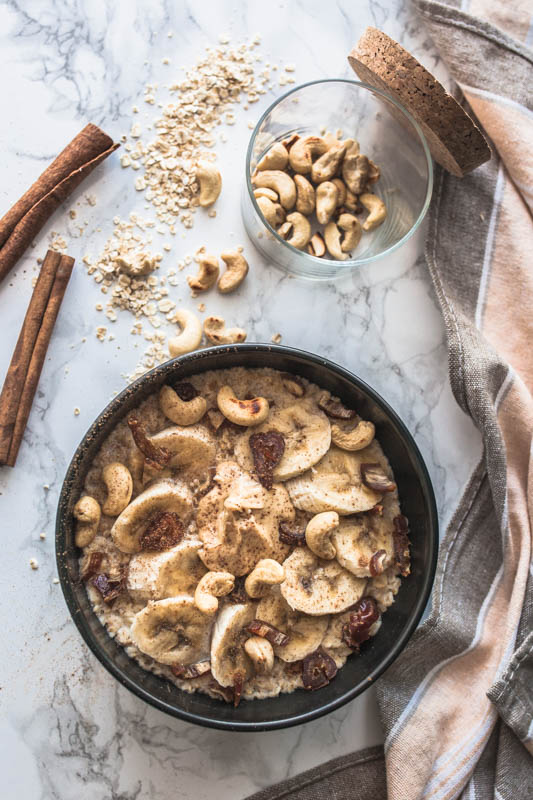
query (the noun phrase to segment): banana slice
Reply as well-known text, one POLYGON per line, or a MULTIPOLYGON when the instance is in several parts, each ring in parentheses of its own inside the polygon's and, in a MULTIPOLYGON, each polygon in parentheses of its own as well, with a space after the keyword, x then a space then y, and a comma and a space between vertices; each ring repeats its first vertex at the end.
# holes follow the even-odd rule
POLYGON ((214 477, 215 486, 199 501, 196 522, 203 547, 199 554, 202 560, 209 570, 230 572, 237 576, 248 574, 260 559, 270 558, 282 563, 290 551, 289 546, 280 542, 278 527, 280 522, 294 520, 295 513, 285 488, 277 483, 268 492, 234 462, 221 462, 214 477))
POLYGON ((367 514, 341 520, 338 528, 333 532, 331 539, 336 551, 337 560, 343 567, 359 577, 364 577, 380 575, 395 562, 393 533, 394 529, 393 519, 400 511, 397 491, 385 494, 381 502, 383 514, 367 514))
POLYGON ((181 542, 173 548, 161 553, 145 552, 136 554, 130 559, 128 572, 127 587, 133 600, 146 602, 150 600, 158 600, 182 594, 193 594, 196 586, 207 570, 197 555, 202 546, 201 542, 188 540, 181 542))
POLYGON ((194 663, 206 657, 209 651, 210 626, 208 617, 198 610, 194 603, 194 599, 186 594, 149 603, 142 611, 135 615, 131 628, 131 637, 137 648, 160 663, 172 666, 180 664, 187 665, 194 663))
POLYGON ((357 578, 334 561, 321 560, 306 547, 296 549, 284 562, 285 580, 280 586, 281 593, 291 608, 313 616, 343 612, 360 599, 366 587, 366 580, 357 578))
POLYGON ((260 601, 256 613, 257 619, 267 622, 271 625, 289 636, 289 641, 285 646, 273 645, 274 652, 277 657, 286 662, 299 661, 319 648, 328 626, 330 616, 306 616, 291 608, 281 594, 278 587, 274 587, 269 594, 260 601))
POLYGON ((193 499, 188 488, 181 482, 166 478, 153 484, 134 499, 119 516, 115 521, 111 530, 113 541, 117 548, 125 553, 137 553, 140 549, 139 538, 146 528, 150 519, 156 512, 167 511, 177 513, 185 527, 192 513, 193 499))
POLYGON ((283 435, 285 442, 284 453, 278 465, 273 470, 274 481, 284 481, 301 474, 319 461, 329 448, 331 440, 331 428, 329 420, 323 412, 319 410, 312 400, 303 400, 298 403, 272 412, 266 422, 241 436, 235 446, 235 456, 240 465, 251 472, 254 468, 249 442, 250 434, 276 430, 283 435))
MULTIPOLYGON (((368 448, 354 452, 348 452, 333 446, 315 467, 303 475, 288 482, 287 488, 292 501, 296 508, 314 513, 329 511, 335 511, 340 515, 348 515, 370 509, 380 501, 381 495, 365 486, 361 479, 360 469, 361 463, 377 461, 376 449, 373 442, 368 448)), ((386 461, 381 453, 381 461, 386 461)))
MULTIPOLYGON (((188 480, 195 477, 204 478, 210 467, 215 464, 216 450, 215 439, 205 426, 197 424, 185 427, 177 426, 169 427, 150 437, 150 441, 157 447, 163 447, 173 453, 168 465, 171 469, 177 470, 179 477, 188 480)), ((145 482, 154 474, 145 468, 145 482)))
POLYGON ((253 663, 244 650, 244 643, 250 637, 243 629, 255 618, 255 605, 251 603, 232 605, 225 606, 219 614, 214 625, 211 643, 211 672, 216 681, 224 687, 234 686, 247 680, 254 674, 253 663))

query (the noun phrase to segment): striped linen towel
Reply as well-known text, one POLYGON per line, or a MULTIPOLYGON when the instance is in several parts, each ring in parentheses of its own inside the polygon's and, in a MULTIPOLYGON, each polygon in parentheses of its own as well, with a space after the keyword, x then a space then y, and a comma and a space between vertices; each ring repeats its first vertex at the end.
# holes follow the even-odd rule
POLYGON ((483 433, 484 454, 467 487, 443 541, 432 600, 432 612, 398 660, 377 683, 378 698, 386 739, 384 748, 373 748, 323 765, 288 782, 255 794, 253 800, 316 800, 330 796, 338 800, 453 800, 519 800, 533 797, 533 577, 532 554, 533 506, 533 208, 533 54, 528 47, 533 40, 532 0, 449 0, 447 5, 430 0, 412 0, 474 114, 492 142, 494 159, 460 181, 439 169, 430 214, 426 258, 445 321, 448 341, 450 381, 457 401, 483 433))

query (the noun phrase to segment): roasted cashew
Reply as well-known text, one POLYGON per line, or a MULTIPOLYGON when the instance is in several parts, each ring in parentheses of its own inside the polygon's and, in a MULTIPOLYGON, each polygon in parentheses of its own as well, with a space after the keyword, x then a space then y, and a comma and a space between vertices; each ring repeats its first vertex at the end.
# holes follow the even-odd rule
POLYGON ((245 341, 247 336, 246 331, 238 327, 230 328, 225 328, 225 321, 222 317, 216 316, 210 316, 204 320, 204 332, 208 340, 215 344, 232 344, 245 341))
POLYGON ((321 234, 317 232, 311 238, 309 243, 307 247, 307 252, 311 255, 320 258, 325 255, 326 249, 324 240, 321 234))
POLYGON ((321 183, 325 181, 330 181, 335 175, 343 159, 345 151, 351 140, 347 140, 344 142, 339 142, 338 145, 330 147, 318 160, 313 163, 311 171, 312 179, 314 183, 321 183))
POLYGON ((289 163, 294 172, 302 174, 306 174, 311 172, 313 161, 313 156, 322 156, 328 149, 328 145, 322 138, 314 136, 308 136, 295 142, 290 149, 289 154, 289 163))
POLYGON ((284 569, 282 565, 273 559, 266 558, 258 561, 254 569, 247 577, 245 581, 245 590, 250 597, 254 599, 262 597, 269 591, 271 586, 283 583, 285 576, 284 569))
POLYGON ((287 216, 286 221, 278 230, 278 233, 291 245, 296 248, 302 250, 307 244, 311 237, 311 226, 307 218, 302 214, 298 212, 293 212, 287 216))
POLYGON ((190 276, 186 279, 192 290, 198 292, 207 290, 213 286, 217 279, 219 274, 219 269, 218 260, 215 256, 206 254, 198 256, 198 261, 199 269, 196 277, 190 276))
POLYGON ((266 398, 260 397, 244 400, 239 400, 236 396, 233 390, 229 385, 225 385, 218 390, 217 399, 217 404, 219 409, 226 418, 235 424, 247 427, 257 425, 265 421, 269 412, 269 404, 266 398))
POLYGON ((274 203, 278 203, 279 198, 276 192, 266 187, 263 187, 254 189, 253 193, 256 198, 264 197, 268 199, 274 203))
POLYGON ((352 430, 346 431, 341 428, 338 424, 332 422, 331 429, 331 441, 337 446, 344 450, 351 451, 355 451, 363 449, 369 445, 374 438, 375 432, 375 427, 372 422, 361 420, 352 430))
POLYGON ((380 168, 369 158, 369 170, 367 182, 370 184, 375 183, 380 178, 381 172, 380 168))
POLYGON ((258 636, 252 636, 244 642, 244 650, 252 661, 254 665, 255 672, 258 674, 264 674, 272 671, 274 664, 274 651, 271 643, 266 638, 258 636))
POLYGON ((345 234, 342 240, 341 247, 342 252, 349 252, 357 246, 362 236, 362 229, 358 219, 353 215, 346 213, 342 213, 337 220, 337 226, 343 230, 345 234))
POLYGON ((201 322, 195 314, 186 309, 179 309, 173 314, 172 321, 180 325, 181 333, 177 336, 173 337, 168 340, 168 346, 171 357, 176 357, 194 351, 199 347, 202 337, 202 326, 201 322))
POLYGON ((200 161, 197 166, 196 173, 196 178, 200 187, 200 192, 198 197, 200 206, 207 207, 215 203, 221 191, 222 185, 222 181, 220 173, 211 162, 200 161))
POLYGON ((362 207, 356 195, 353 194, 350 189, 347 188, 346 195, 344 202, 344 207, 348 212, 355 213, 362 213, 362 207))
POLYGON ((227 595, 234 589, 235 579, 231 573, 222 571, 211 571, 203 575, 196 587, 194 595, 194 601, 197 608, 205 614, 212 615, 217 612, 219 604, 218 598, 227 595))
POLYGON ((369 193, 362 193, 359 198, 362 204, 369 212, 369 214, 362 226, 364 231, 369 231, 374 229, 383 223, 387 215, 387 210, 385 205, 381 199, 376 195, 369 193))
POLYGON ((108 494, 106 499, 102 506, 103 513, 109 516, 118 516, 129 503, 132 495, 133 487, 133 482, 131 474, 128 468, 123 464, 119 462, 112 462, 104 467, 102 474, 102 479, 106 485, 108 494))
POLYGON ((285 221, 286 213, 282 206, 278 203, 275 203, 266 197, 261 196, 257 198, 257 203, 265 220, 271 227, 275 229, 285 221))
POLYGON ((335 184, 330 181, 326 181, 318 185, 316 192, 316 213, 317 219, 320 224, 326 225, 331 219, 337 206, 338 194, 338 190, 335 184))
POLYGON ((294 207, 296 200, 296 187, 291 177, 285 172, 278 170, 266 170, 259 173, 252 178, 253 186, 270 188, 277 192, 281 204, 287 211, 294 207))
POLYGON ((296 186, 297 194, 296 207, 296 211, 307 216, 311 215, 315 208, 315 190, 309 180, 302 175, 296 174, 293 179, 296 186))
POLYGON ((174 389, 167 385, 163 385, 159 394, 159 403, 161 410, 165 416, 176 424, 184 427, 192 425, 196 423, 203 417, 206 412, 207 404, 204 397, 198 396, 188 401, 182 400, 174 389))
POLYGON ((89 544, 93 540, 96 535, 101 516, 101 511, 99 503, 91 496, 85 495, 78 500, 73 510, 73 514, 77 521, 75 536, 75 543, 77 547, 82 548, 89 544))
POLYGON ((342 167, 342 177, 347 186, 353 194, 358 195, 364 191, 367 183, 369 172, 369 160, 366 155, 360 155, 350 150, 345 156, 342 167))
POLYGON ((334 259, 343 261, 347 259, 348 255, 342 251, 341 244, 341 232, 335 222, 331 221, 326 226, 324 232, 325 243, 329 253, 334 259))
POLYGON ((338 194, 337 201, 337 208, 342 207, 345 202, 347 194, 347 188, 342 179, 338 178, 333 178, 331 182, 337 187, 338 194))
POLYGON ((284 144, 279 142, 272 145, 272 146, 258 163, 256 167, 256 172, 268 170, 285 170, 289 161, 289 154, 284 144))
POLYGON ((321 558, 329 560, 335 558, 336 552, 335 548, 330 539, 331 535, 337 528, 339 524, 339 516, 337 512, 328 511, 317 514, 307 523, 305 534, 306 544, 313 553, 321 558))
POLYGON ((249 265, 240 251, 225 251, 221 253, 221 259, 226 265, 226 269, 222 276, 218 280, 217 288, 223 294, 232 292, 240 285, 245 278, 249 269, 249 265))

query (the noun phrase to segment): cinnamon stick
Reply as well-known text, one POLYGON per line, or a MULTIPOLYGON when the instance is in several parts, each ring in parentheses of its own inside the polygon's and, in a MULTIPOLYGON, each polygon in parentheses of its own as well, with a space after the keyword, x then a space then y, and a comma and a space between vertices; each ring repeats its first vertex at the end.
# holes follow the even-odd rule
POLYGON ((8 273, 50 217, 58 207, 96 166, 118 147, 106 133, 93 124, 88 124, 65 148, 40 176, 30 188, 0 220, 0 282, 8 273))
POLYGON ((6 377, 0 397, 0 464, 14 466, 27 422, 57 315, 74 265, 74 258, 49 250, 44 260, 6 377))

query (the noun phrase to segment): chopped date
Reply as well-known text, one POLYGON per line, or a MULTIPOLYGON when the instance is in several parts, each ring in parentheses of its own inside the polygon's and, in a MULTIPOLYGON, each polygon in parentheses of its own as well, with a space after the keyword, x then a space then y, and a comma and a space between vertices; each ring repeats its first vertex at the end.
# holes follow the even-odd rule
POLYGON ((283 455, 285 448, 285 441, 283 435, 277 431, 269 431, 264 433, 257 433, 250 436, 249 443, 257 476, 259 481, 266 489, 271 490, 273 483, 273 471, 275 467, 280 461, 283 455))
POLYGON ((239 704, 241 699, 245 676, 238 672, 234 675, 233 690, 233 704, 236 709, 239 704))
POLYGON ((384 564, 387 554, 385 550, 381 549, 374 553, 370 559, 369 567, 371 576, 375 577, 382 574, 384 570, 384 564))
POLYGON ((81 577, 82 581, 87 581, 91 578, 95 576, 98 572, 100 568, 104 557, 104 552, 95 551, 90 553, 83 573, 81 577))
POLYGON ((161 511, 155 513, 150 519, 149 523, 146 529, 140 537, 139 542, 141 550, 146 551, 164 551, 174 546, 183 538, 184 532, 184 527, 177 513, 175 512, 161 511))
POLYGON ((327 416, 335 419, 348 420, 356 417, 356 411, 346 407, 339 401, 333 400, 327 393, 321 395, 318 401, 318 407, 325 412, 327 416))
POLYGON ((297 546, 301 546, 305 544, 305 529, 291 526, 289 523, 281 522, 278 529, 279 533, 279 540, 285 544, 297 546))
POLYGON ((268 640, 272 645, 285 646, 289 640, 289 636, 284 633, 270 624, 266 622, 256 618, 244 628, 248 633, 262 637, 268 640))
POLYGON ((91 583, 100 593, 105 603, 110 604, 125 590, 127 579, 127 571, 123 569, 121 576, 116 579, 112 579, 105 573, 101 573, 95 576, 91 579, 91 583))
POLYGON ((211 672, 211 665, 209 660, 204 660, 194 664, 188 665, 181 665, 172 666, 171 669, 172 673, 177 677, 186 680, 196 678, 211 672))
POLYGON ((192 383, 183 381, 178 381, 172 385, 172 387, 182 401, 188 402, 198 397, 199 393, 192 383))
POLYGON ((247 593, 245 589, 245 584, 246 576, 239 576, 235 578, 235 582, 234 587, 232 591, 226 598, 227 601, 233 604, 240 604, 244 603, 249 599, 247 593))
POLYGON ((373 597, 366 596, 356 603, 347 623, 344 624, 342 630, 342 639, 347 646, 354 650, 358 650, 362 643, 370 638, 369 630, 378 620, 380 616, 376 601, 373 597))
POLYGON ((168 463, 172 455, 165 447, 156 447, 149 439, 146 433, 144 426, 136 414, 131 414, 128 419, 128 423, 135 443, 138 448, 144 456, 147 463, 153 468, 157 470, 163 469, 168 463))
POLYGON ((320 647, 318 650, 303 659, 303 664, 302 677, 304 688, 313 691, 325 687, 334 678, 338 671, 335 661, 320 647))
POLYGON ((391 492, 396 489, 396 484, 389 479, 381 465, 376 463, 362 463, 360 469, 362 482, 369 488, 380 493, 391 492))
POLYGON ((401 576, 406 577, 410 574, 410 553, 409 532, 408 521, 406 517, 400 514, 395 517, 393 521, 394 528, 393 533, 393 538, 395 561, 395 565, 399 568, 401 576))

